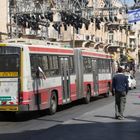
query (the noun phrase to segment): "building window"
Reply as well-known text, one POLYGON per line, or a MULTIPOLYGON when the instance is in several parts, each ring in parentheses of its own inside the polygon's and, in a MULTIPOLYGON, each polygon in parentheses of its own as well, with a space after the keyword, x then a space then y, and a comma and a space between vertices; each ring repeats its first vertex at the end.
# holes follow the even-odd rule
POLYGON ((113 44, 114 42, 114 34, 113 33, 109 33, 109 37, 108 35, 109 39, 109 44, 113 44))

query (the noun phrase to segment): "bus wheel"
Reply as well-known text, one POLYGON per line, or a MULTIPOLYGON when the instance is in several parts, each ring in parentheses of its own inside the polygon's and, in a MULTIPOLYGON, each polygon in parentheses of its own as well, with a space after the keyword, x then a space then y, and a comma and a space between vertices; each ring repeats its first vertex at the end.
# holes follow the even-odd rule
POLYGON ((87 88, 86 97, 84 97, 84 103, 87 104, 90 102, 91 94, 91 90, 89 86, 87 88))
POLYGON ((104 97, 109 97, 109 92, 110 94, 109 90, 108 92, 104 94, 104 97))
POLYGON ((110 91, 110 84, 108 84, 108 88, 107 91, 104 95, 104 97, 109 97, 110 91))
POLYGON ((57 109, 57 96, 55 92, 54 91, 51 95, 50 102, 49 113, 50 115, 55 114, 55 113, 57 109))

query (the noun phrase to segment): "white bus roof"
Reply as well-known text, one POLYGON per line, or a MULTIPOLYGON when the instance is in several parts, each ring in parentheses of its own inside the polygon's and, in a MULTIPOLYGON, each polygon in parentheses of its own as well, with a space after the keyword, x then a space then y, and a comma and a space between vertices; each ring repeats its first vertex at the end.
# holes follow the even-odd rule
POLYGON ((30 45, 48 45, 54 47, 52 46, 57 47, 63 47, 70 48, 70 44, 69 43, 57 42, 46 41, 44 40, 32 39, 18 38, 16 39, 8 39, 3 41, 3 43, 13 44, 17 44, 30 45))

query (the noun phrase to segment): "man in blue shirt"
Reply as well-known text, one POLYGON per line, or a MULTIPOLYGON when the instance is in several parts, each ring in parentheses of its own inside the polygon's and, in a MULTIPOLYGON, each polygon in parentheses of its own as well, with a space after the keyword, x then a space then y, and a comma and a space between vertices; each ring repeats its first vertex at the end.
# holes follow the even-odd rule
POLYGON ((126 96, 128 91, 128 80, 126 76, 125 76, 123 72, 123 68, 119 67, 118 69, 118 73, 114 75, 112 82, 112 89, 114 90, 112 90, 115 95, 115 117, 116 119, 120 119, 120 120, 124 119, 124 115, 123 115, 125 107, 126 100, 126 96))

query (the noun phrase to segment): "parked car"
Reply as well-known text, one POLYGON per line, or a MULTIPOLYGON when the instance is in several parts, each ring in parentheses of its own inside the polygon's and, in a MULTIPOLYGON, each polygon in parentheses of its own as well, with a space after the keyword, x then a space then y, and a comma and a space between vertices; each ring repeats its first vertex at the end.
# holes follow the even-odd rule
POLYGON ((128 75, 126 75, 128 79, 129 85, 129 89, 135 89, 136 87, 136 79, 130 74, 128 75))

